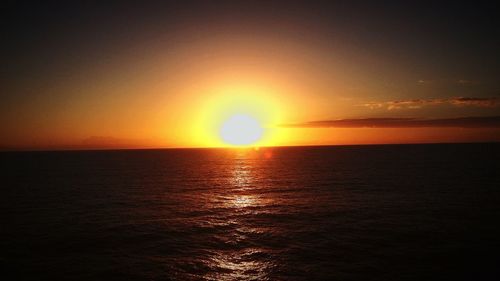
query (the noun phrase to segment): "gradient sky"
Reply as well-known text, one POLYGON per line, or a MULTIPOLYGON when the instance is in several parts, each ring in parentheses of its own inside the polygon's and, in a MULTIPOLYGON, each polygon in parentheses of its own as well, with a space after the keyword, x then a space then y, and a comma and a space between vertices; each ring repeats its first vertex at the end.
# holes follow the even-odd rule
POLYGON ((300 1, 217 1, 135 2, 76 1, 37 3, 11 1, 2 8, 2 27, 0 105, 0 149, 39 149, 215 146, 200 127, 200 119, 210 119, 208 108, 217 108, 231 97, 243 96, 258 104, 262 101, 272 117, 269 125, 277 136, 267 145, 294 145, 441 142, 500 141, 500 14, 493 2, 414 2, 300 1))

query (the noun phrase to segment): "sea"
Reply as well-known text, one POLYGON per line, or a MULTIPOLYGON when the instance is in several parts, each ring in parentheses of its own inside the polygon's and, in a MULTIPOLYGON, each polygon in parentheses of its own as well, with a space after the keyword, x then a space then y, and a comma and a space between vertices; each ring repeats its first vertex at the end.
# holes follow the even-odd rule
POLYGON ((0 191, 0 280, 415 280, 500 280, 500 143, 473 144, 426 144, 252 148, 116 150, 98 151, 41 151, 0 153, 1 168, 0 191))

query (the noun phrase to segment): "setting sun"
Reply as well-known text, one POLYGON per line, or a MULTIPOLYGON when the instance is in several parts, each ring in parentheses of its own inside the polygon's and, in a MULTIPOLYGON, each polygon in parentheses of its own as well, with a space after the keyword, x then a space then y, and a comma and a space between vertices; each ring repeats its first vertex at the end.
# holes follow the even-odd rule
POLYGON ((208 98, 201 98, 193 109, 197 114, 193 115, 192 140, 194 146, 214 147, 271 146, 281 144, 287 137, 284 131, 279 126, 283 121, 283 116, 286 111, 284 105, 279 102, 280 93, 271 88, 249 86, 242 84, 215 85, 206 90, 208 98))
POLYGON ((239 146, 250 145, 258 141, 262 137, 264 129, 262 127, 256 119, 252 117, 247 115, 238 114, 231 117, 223 123, 219 133, 223 141, 229 144, 239 146))

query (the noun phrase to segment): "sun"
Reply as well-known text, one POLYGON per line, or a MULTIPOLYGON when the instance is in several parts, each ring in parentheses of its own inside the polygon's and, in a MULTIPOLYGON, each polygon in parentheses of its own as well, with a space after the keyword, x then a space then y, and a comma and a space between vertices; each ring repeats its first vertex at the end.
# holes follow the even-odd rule
POLYGON ((191 134, 194 146, 207 147, 257 147, 278 145, 284 141, 287 135, 277 125, 283 123, 283 100, 271 90, 266 88, 235 86, 229 87, 229 86, 210 91, 207 91, 202 102, 199 103, 197 113, 193 122, 191 134))
POLYGON ((231 116, 226 120, 223 123, 220 129, 219 134, 222 140, 226 143, 230 145, 241 146, 251 145, 257 142, 263 137, 264 129, 261 125, 258 120, 249 115, 243 114, 236 114, 231 116))

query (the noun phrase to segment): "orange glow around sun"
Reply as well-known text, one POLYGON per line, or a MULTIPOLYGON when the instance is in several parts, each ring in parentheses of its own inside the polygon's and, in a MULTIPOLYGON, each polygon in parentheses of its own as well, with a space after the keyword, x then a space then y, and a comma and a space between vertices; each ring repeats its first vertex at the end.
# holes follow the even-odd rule
MULTIPOLYGON (((282 124, 301 124, 314 121, 379 117, 423 117, 436 118, 462 115, 462 110, 471 115, 495 115, 498 107, 469 107, 444 104, 417 109, 387 110, 383 106, 372 108, 364 106, 367 102, 406 99, 396 94, 386 96, 385 83, 379 83, 378 70, 383 70, 384 76, 395 75, 395 81, 407 81, 407 77, 399 77, 400 71, 379 58, 356 53, 350 48, 336 49, 320 40, 303 40, 261 30, 257 33, 218 31, 208 29, 190 28, 170 34, 167 40, 155 42, 139 42, 136 48, 131 48, 107 63, 94 62, 68 70, 63 80, 57 75, 51 79, 20 87, 32 98, 22 99, 22 94, 12 95, 11 100, 5 100, 0 112, 0 149, 66 149, 242 147, 395 143, 500 141, 500 128, 373 128, 287 127, 282 124), (352 61, 364 62, 353 66, 352 61), (133 50, 148 50, 139 53, 133 50), (435 111, 441 105, 443 110, 435 111)), ((417 85, 414 95, 420 95, 421 85, 417 85)))
POLYGON ((210 94, 211 98, 201 103, 198 114, 195 114, 195 119, 192 126, 191 135, 197 146, 212 147, 223 147, 272 146, 283 142, 286 138, 284 131, 279 129, 278 125, 282 123, 282 119, 284 114, 284 106, 280 103, 269 89, 259 89, 252 87, 228 87, 215 90, 215 93, 210 94))

